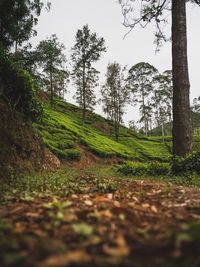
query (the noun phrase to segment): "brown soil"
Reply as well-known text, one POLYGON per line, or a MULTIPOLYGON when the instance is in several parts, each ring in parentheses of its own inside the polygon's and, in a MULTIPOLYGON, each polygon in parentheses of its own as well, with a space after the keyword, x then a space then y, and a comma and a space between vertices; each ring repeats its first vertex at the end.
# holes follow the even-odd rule
POLYGON ((34 170, 38 171, 43 170, 52 169, 60 165, 59 161, 45 146, 41 136, 37 133, 33 131, 32 127, 28 123, 23 121, 23 120, 17 112, 8 108, 8 107, 5 103, 1 101, 0 104, 0 149, 0 179, 7 179, 7 177, 12 177, 18 171, 34 170))
POLYGON ((101 158, 93 154, 92 152, 88 151, 86 147, 84 146, 80 146, 79 144, 78 149, 81 153, 81 160, 79 161, 72 161, 62 160, 62 164, 64 165, 75 166, 73 167, 83 168, 89 166, 91 166, 96 163, 101 164, 111 165, 121 163, 125 160, 118 158, 101 158))

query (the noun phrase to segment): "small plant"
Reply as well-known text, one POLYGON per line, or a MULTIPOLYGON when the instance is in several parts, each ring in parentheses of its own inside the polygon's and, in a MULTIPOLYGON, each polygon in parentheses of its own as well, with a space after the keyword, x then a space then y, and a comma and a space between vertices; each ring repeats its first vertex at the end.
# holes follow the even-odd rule
POLYGON ((174 175, 181 174, 196 172, 198 174, 200 174, 200 152, 194 152, 190 154, 188 154, 185 158, 175 155, 174 155, 170 157, 170 161, 172 168, 172 174, 176 174, 174 175))
POLYGON ((77 224, 74 224, 72 225, 73 229, 77 235, 78 235, 81 240, 83 240, 89 237, 93 232, 93 227, 85 223, 81 223, 77 224))
POLYGON ((127 161, 123 163, 125 164, 119 165, 115 165, 115 169, 119 172, 120 172, 126 175, 149 175, 154 176, 165 175, 169 174, 170 170, 170 166, 168 163, 150 162, 145 163, 137 162, 133 162, 127 161))

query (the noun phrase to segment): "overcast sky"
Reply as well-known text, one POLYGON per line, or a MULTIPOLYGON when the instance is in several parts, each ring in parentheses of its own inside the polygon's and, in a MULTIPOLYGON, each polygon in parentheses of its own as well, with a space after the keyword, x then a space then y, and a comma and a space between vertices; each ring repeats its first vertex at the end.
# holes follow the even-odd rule
MULTIPOLYGON (((139 62, 147 62, 153 65, 161 72, 171 68, 171 43, 165 43, 160 52, 155 55, 155 46, 153 43, 154 38, 153 33, 155 29, 151 26, 145 29, 136 28, 123 39, 124 36, 128 30, 122 24, 123 18, 120 5, 117 2, 117 0, 49 0, 52 4, 50 12, 43 11, 39 18, 39 22, 36 28, 38 33, 37 37, 32 38, 31 41, 35 46, 40 41, 53 34, 57 34, 59 41, 63 43, 66 47, 66 54, 69 59, 71 47, 75 44, 75 35, 78 29, 82 29, 83 25, 88 24, 90 29, 105 39, 107 50, 102 56, 99 62, 96 66, 101 73, 100 78, 100 84, 104 83, 107 63, 117 61, 123 66, 128 64, 128 68, 139 62)), ((200 36, 199 32, 200 24, 200 7, 188 4, 187 8, 188 40, 188 52, 189 68, 191 88, 191 100, 195 97, 200 96, 200 88, 199 84, 200 76, 200 36)), ((126 125, 129 120, 139 120, 137 109, 129 107, 124 118, 126 125)), ((66 96, 67 101, 75 103, 72 97, 75 91, 71 83, 69 87, 71 94, 66 96)), ((96 111, 100 113, 101 109, 97 107, 96 111)))

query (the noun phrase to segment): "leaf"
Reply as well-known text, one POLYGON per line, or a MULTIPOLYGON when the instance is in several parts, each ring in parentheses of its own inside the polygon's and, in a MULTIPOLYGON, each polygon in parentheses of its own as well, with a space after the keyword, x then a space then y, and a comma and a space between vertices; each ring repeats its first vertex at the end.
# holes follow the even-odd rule
POLYGON ((110 247, 106 244, 104 244, 103 249, 104 252, 109 255, 112 256, 120 257, 121 256, 128 256, 130 254, 130 250, 123 236, 121 235, 120 234, 117 238, 116 242, 117 246, 118 247, 110 247))
POLYGON ((53 256, 50 257, 45 260, 37 265, 39 267, 62 267, 74 265, 82 263, 81 264, 87 263, 91 260, 91 256, 90 256, 85 252, 80 250, 76 250, 74 251, 70 251, 67 253, 63 255, 53 256))
POLYGON ((121 221, 124 221, 125 219, 125 215, 123 214, 119 214, 118 217, 121 221))
POLYGON ((151 210, 155 213, 159 212, 158 211, 157 208, 153 205, 152 207, 151 205, 151 210))
POLYGON ((94 199, 98 201, 102 201, 109 200, 103 196, 98 196, 94 199))
POLYGON ((73 229, 76 233, 77 234, 81 236, 87 237, 93 233, 93 227, 89 225, 84 223, 79 223, 81 224, 74 224, 72 225, 73 229))
POLYGON ((94 203, 90 200, 85 200, 84 203, 88 206, 92 206, 93 204, 94 203))

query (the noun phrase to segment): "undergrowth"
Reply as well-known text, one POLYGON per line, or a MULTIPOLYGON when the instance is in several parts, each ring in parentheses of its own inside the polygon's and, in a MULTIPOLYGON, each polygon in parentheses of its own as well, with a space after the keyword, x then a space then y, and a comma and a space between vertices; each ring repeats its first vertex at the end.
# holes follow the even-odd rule
POLYGON ((84 175, 80 175, 79 169, 67 167, 67 168, 58 170, 50 173, 38 174, 33 174, 21 175, 19 174, 7 183, 1 180, 0 181, 0 203, 5 203, 17 199, 25 201, 30 201, 37 197, 41 197, 44 195, 48 195, 64 197, 68 197, 74 194, 84 194, 88 193, 97 192, 107 193, 115 191, 117 187, 118 182, 111 179, 106 179, 103 173, 99 173, 98 168, 91 172, 91 167, 87 173, 87 169, 83 171, 84 175))

